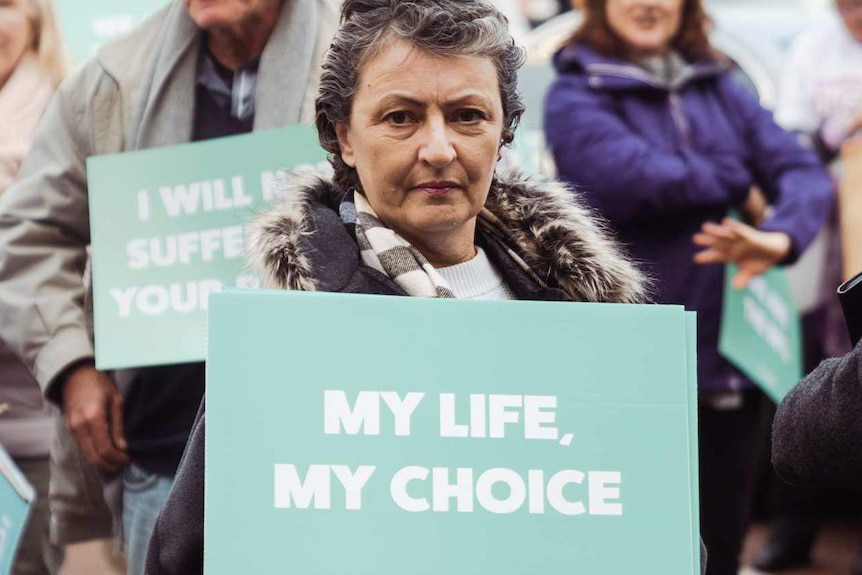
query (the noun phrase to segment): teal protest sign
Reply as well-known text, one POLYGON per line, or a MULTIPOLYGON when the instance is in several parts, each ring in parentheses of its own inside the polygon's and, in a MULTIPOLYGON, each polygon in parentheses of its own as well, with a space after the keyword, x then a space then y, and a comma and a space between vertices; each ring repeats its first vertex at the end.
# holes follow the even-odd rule
MULTIPOLYGON (((691 484, 693 488, 691 494, 692 498, 691 505, 692 513, 691 518, 692 532, 700 534, 699 493, 699 461, 698 422, 697 418, 699 406, 697 390, 697 322, 695 313, 686 313, 686 344, 689 390, 688 398, 689 420, 689 438, 691 484)), ((695 572, 699 572, 700 560, 700 547, 695 552, 693 560, 695 572)))
POLYGON ((191 144, 88 159, 88 177, 92 247, 94 314, 97 365, 103 369, 199 361, 205 357, 205 325, 208 294, 227 286, 256 287, 256 279, 244 272, 245 222, 275 197, 280 167, 301 171, 328 167, 314 131, 309 125, 293 127, 191 144))
POLYGON ((12 573, 12 568, 19 545, 29 516, 31 504, 36 500, 35 492, 24 476, 4 449, 0 446, 0 575, 8 575, 12 573))
POLYGON ((622 573, 698 574, 696 395, 693 318, 679 307, 513 302, 480 302, 313 293, 234 290, 212 296, 209 314, 205 518, 205 574, 256 573, 415 575, 622 573))
POLYGON ((102 43, 129 30, 149 16, 168 4, 170 0, 55 0, 57 14, 67 47, 74 60, 80 62, 90 59, 102 43))
POLYGON ((753 279, 747 288, 740 290, 733 289, 731 281, 737 270, 736 266, 728 264, 726 274, 719 351, 724 356, 753 381, 776 402, 780 402, 789 390, 798 382, 802 375, 801 343, 799 317, 784 270, 773 269, 753 279))

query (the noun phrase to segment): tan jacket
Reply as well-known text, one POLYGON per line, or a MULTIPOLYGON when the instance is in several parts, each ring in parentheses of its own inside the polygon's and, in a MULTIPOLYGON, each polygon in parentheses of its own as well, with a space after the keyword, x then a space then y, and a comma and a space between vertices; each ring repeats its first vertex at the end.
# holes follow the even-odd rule
MULTIPOLYGON (((191 138, 196 67, 202 37, 179 0, 175 1, 125 36, 104 45, 96 56, 63 83, 48 107, 15 183, 0 199, 0 334, 31 370, 49 398, 57 401, 57 377, 78 361, 94 358, 91 312, 85 272, 90 235, 86 175, 86 157, 185 142, 191 138)), ((255 131, 313 119, 321 60, 338 26, 338 0, 286 0, 285 9, 261 59, 256 97, 255 131), (298 37, 307 45, 308 63, 294 48, 298 37), (315 25, 296 28, 297 14, 315 25)), ((111 534, 93 469, 82 462, 73 440, 67 436, 59 438, 51 497, 55 523, 51 532, 56 542, 69 543, 111 534)))
MULTIPOLYGON (((50 410, 43 400, 39 387, 28 369, 4 343, 0 340, 0 403, 7 411, 0 413, 0 440, 5 450, 14 457, 48 458, 53 432, 53 424, 50 410)), ((35 53, 28 51, 17 65, 13 73, 0 90, 0 195, 13 183, 36 127, 54 90, 52 79, 42 68, 35 53)))

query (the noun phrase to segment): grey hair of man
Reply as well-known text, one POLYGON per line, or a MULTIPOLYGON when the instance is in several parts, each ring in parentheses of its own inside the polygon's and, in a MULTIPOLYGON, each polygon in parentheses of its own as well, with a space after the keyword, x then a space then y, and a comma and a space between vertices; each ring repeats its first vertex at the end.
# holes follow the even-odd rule
POLYGON ((316 102, 316 122, 320 143, 327 152, 335 173, 334 184, 343 189, 361 189, 356 171, 343 162, 335 128, 337 123, 348 124, 363 65, 395 39, 408 41, 419 49, 440 57, 462 56, 491 58, 496 67, 504 115, 504 122, 501 146, 511 143, 524 108, 522 97, 517 88, 517 74, 525 59, 525 51, 516 45, 509 32, 507 19, 491 4, 481 0, 345 0, 342 7, 341 25, 324 60, 320 89, 316 102))

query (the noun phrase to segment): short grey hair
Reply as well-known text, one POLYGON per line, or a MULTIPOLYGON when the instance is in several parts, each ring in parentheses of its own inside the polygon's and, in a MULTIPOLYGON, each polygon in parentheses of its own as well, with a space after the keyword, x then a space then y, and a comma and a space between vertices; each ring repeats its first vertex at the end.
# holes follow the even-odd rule
POLYGON ((510 144, 524 108, 522 97, 517 88, 517 74, 525 59, 525 51, 516 45, 509 31, 507 19, 491 4, 482 0, 345 0, 342 7, 341 25, 324 60, 320 88, 316 103, 316 122, 320 143, 327 152, 335 172, 334 183, 344 189, 360 187, 355 171, 343 162, 335 128, 337 123, 348 124, 362 66, 392 39, 403 39, 435 56, 477 56, 490 58, 496 66, 504 115, 502 145, 510 144))

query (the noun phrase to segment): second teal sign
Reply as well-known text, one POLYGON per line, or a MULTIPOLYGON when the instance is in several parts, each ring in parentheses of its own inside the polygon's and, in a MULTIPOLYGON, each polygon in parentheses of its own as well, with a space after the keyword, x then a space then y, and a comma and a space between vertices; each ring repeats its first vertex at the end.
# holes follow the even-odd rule
POLYGON ((88 159, 88 176, 93 266, 94 311, 97 365, 102 369, 178 363, 204 360, 206 309, 209 294, 225 287, 254 287, 257 279, 249 275, 245 266, 245 226, 249 219, 277 198, 279 169, 318 169, 329 166, 311 126, 296 126, 236 137, 88 159))

